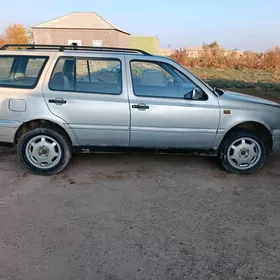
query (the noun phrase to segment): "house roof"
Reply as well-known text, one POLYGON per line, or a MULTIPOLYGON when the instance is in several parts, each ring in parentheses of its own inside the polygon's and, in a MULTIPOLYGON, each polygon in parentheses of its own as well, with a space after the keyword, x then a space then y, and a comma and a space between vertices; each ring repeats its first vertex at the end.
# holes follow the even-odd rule
POLYGON ((201 51, 204 49, 201 47, 193 47, 185 46, 184 49, 188 51, 201 51))
MULTIPOLYGON (((203 47, 190 47, 186 46, 183 48, 187 51, 202 51, 204 50, 203 47)), ((225 52, 229 52, 229 50, 222 47, 220 47, 220 51, 225 52)))
POLYGON ((33 26, 33 28, 44 28, 63 29, 67 28, 68 29, 91 29, 112 30, 117 30, 124 33, 129 34, 127 31, 125 31, 107 20, 103 18, 94 12, 74 12, 52 20, 33 26))
POLYGON ((232 51, 225 48, 221 47, 220 50, 224 52, 230 52, 232 51))
POLYGON ((159 48, 158 52, 156 53, 159 55, 171 55, 173 52, 174 51, 170 48, 159 48))
POLYGON ((173 51, 172 48, 160 48, 159 51, 164 52, 172 52, 173 51))

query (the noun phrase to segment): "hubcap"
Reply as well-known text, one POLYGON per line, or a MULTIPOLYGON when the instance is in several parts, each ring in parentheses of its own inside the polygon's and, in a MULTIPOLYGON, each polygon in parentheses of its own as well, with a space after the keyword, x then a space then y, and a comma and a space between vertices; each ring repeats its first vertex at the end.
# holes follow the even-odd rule
POLYGON ((51 168, 55 166, 60 160, 62 156, 62 152, 60 144, 53 138, 48 136, 44 136, 40 135, 42 136, 37 136, 31 139, 27 144, 25 151, 28 161, 34 166, 40 168, 51 168))
POLYGON ((257 141, 253 139, 249 138, 240 138, 232 143, 228 150, 227 155, 229 162, 232 166, 241 170, 245 170, 250 168, 256 165, 261 157, 261 152, 262 154, 261 148, 257 141))

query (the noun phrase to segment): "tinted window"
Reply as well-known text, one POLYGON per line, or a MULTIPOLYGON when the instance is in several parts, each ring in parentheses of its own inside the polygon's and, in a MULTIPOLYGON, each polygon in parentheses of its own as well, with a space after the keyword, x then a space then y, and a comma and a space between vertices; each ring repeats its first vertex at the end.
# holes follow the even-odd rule
POLYGON ((69 91, 74 90, 74 66, 75 62, 74 59, 70 58, 60 58, 57 62, 52 75, 49 85, 50 89, 54 90, 63 91, 69 91))
POLYGON ((40 70, 43 64, 44 64, 45 60, 44 58, 36 58, 34 59, 30 58, 27 63, 25 75, 25 77, 34 78, 35 78, 38 76, 39 68, 40 70))
POLYGON ((104 59, 100 60, 96 59, 77 59, 76 70, 76 91, 86 92, 91 93, 114 94, 120 94, 122 90, 122 83, 121 68, 120 61, 111 59, 109 60, 104 59))
POLYGON ((47 57, 23 56, 0 56, 0 87, 4 87, 27 88, 34 88, 36 85, 42 71, 47 60, 47 57))
POLYGON ((0 57, 0 78, 1 80, 5 78, 9 78, 10 77, 12 65, 13 65, 14 57, 0 57))
POLYGON ((132 61, 131 66, 132 78, 134 93, 139 96, 171 98, 184 98, 185 95, 191 95, 192 90, 197 86, 193 82, 180 72, 172 66, 168 64, 159 62, 132 61))
POLYGON ((122 85, 121 64, 119 60, 113 59, 100 59, 78 58, 76 60, 69 58, 60 58, 58 61, 50 81, 50 88, 54 90, 85 92, 86 93, 113 94, 120 94, 122 91, 122 85))

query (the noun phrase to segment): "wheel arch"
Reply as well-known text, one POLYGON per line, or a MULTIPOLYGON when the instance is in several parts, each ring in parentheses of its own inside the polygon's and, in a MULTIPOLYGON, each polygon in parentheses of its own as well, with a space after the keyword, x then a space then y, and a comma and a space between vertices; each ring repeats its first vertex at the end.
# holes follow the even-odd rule
POLYGON ((235 133, 233 132, 236 131, 244 129, 244 130, 247 129, 253 131, 255 131, 258 135, 262 137, 270 152, 272 151, 273 147, 273 137, 268 126, 260 122, 256 121, 243 121, 233 126, 226 132, 221 141, 218 150, 220 150, 223 145, 224 142, 231 133, 235 133))
POLYGON ((72 146, 73 146, 73 142, 71 137, 66 129, 60 124, 56 122, 45 119, 43 119, 37 118, 39 119, 35 119, 27 121, 21 124, 17 130, 14 137, 14 144, 17 144, 19 139, 23 134, 32 129, 40 127, 53 128, 60 132, 63 136, 65 136, 71 145, 72 146))

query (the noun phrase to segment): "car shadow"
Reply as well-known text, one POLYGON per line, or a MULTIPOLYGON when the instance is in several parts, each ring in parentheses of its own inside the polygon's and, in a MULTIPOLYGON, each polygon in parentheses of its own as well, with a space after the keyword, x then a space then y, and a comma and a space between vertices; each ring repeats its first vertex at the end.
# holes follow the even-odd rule
MULTIPOLYGON (((70 164, 70 169, 85 168, 96 168, 100 170, 103 168, 109 168, 113 170, 121 170, 125 172, 127 170, 141 170, 145 173, 146 170, 162 173, 172 171, 179 171, 183 172, 187 169, 209 172, 217 172, 223 176, 230 173, 224 170, 218 157, 214 156, 201 156, 165 154, 148 154, 126 153, 115 154, 111 153, 95 153, 91 154, 75 154, 70 164)), ((272 175, 280 176, 279 170, 279 156, 275 155, 271 155, 268 159, 264 167, 257 173, 260 175, 266 175, 267 171, 272 175)))

